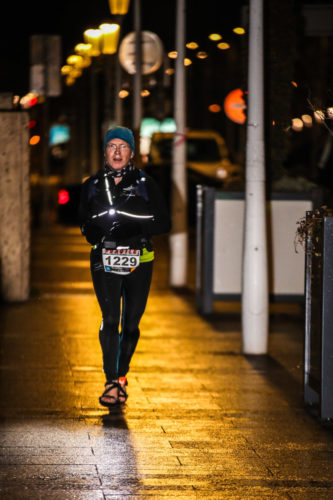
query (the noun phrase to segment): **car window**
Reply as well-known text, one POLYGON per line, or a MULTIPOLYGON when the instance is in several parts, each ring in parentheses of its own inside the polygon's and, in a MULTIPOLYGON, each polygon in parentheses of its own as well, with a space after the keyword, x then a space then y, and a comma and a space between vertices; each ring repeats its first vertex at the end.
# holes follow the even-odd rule
POLYGON ((190 161, 196 161, 200 162, 209 161, 218 161, 221 159, 217 143, 214 139, 198 138, 193 139, 187 139, 187 159, 190 161))
MULTIPOLYGON (((221 157, 217 143, 214 139, 204 138, 187 138, 187 160, 192 161, 204 162, 205 161, 220 161, 221 157)), ((159 151, 159 155, 162 160, 171 160, 172 156, 172 149, 173 139, 163 139, 159 141, 157 146, 159 151)))
POLYGON ((171 139, 163 139, 157 142, 157 146, 161 160, 171 160, 172 156, 172 150, 173 140, 171 139))

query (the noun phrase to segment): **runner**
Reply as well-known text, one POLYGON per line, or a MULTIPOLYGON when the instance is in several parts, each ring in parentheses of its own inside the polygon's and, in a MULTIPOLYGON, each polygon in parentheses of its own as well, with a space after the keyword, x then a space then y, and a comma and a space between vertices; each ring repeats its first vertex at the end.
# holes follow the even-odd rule
POLYGON ((140 335, 139 324, 147 303, 152 276, 154 253, 151 236, 169 232, 171 227, 169 214, 159 188, 155 181, 133 165, 134 139, 131 129, 118 126, 107 131, 104 140, 104 167, 85 181, 82 187, 79 214, 81 231, 91 245, 91 271, 94 288, 102 313, 102 321, 99 332, 99 336, 103 357, 103 367, 106 378, 105 390, 99 399, 101 405, 111 407, 125 402, 127 398, 126 385, 130 362, 135 350, 140 335))

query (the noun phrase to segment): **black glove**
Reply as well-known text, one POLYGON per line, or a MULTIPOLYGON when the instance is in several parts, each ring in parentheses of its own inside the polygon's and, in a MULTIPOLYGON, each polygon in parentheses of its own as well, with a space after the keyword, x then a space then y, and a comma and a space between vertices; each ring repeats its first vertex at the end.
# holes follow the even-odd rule
POLYGON ((129 221, 124 223, 115 222, 110 230, 107 237, 112 239, 110 240, 120 241, 129 239, 142 233, 140 223, 136 222, 129 221))
POLYGON ((100 241, 104 234, 102 230, 97 226, 88 222, 81 225, 81 231, 83 235, 84 235, 86 239, 91 245, 95 245, 96 244, 100 241))
POLYGON ((107 236, 109 233, 114 224, 118 222, 118 217, 116 213, 109 213, 109 210, 105 210, 106 213, 102 214, 104 215, 99 215, 91 216, 90 221, 89 219, 89 224, 96 227, 97 228, 101 231, 103 235, 107 236))

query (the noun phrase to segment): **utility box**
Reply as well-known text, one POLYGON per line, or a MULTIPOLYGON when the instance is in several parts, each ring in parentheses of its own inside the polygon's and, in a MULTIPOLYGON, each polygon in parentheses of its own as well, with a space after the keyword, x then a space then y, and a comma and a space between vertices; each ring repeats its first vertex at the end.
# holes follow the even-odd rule
POLYGON ((4 300, 10 302, 24 301, 29 298, 30 290, 30 209, 29 154, 28 113, 20 111, 2 111, 0 115, 0 204, 0 275, 1 295, 4 300))
MULTIPOLYGON (((245 204, 244 193, 221 192, 209 187, 198 186, 197 199, 197 231, 196 254, 196 286, 197 308, 200 313, 207 314, 213 312, 214 301, 240 301, 242 291, 243 239, 245 204)), ((298 193, 274 193, 267 202, 266 207, 269 274, 269 290, 271 299, 277 301, 304 302, 304 266, 305 256, 303 250, 296 252, 294 243, 298 220, 304 216, 306 212, 313 209, 314 203, 310 194, 298 193)))
POLYGON ((306 217, 306 231, 305 290, 305 331, 304 354, 304 398, 305 404, 315 410, 322 421, 333 420, 333 291, 333 216, 324 215, 323 213, 309 211, 306 217))

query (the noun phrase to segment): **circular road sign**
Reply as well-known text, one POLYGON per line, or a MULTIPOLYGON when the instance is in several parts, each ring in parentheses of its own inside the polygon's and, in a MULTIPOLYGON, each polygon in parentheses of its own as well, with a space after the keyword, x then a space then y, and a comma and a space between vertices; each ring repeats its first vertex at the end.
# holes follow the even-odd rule
MULTIPOLYGON (((141 31, 142 57, 141 73, 145 75, 153 73, 159 69, 163 60, 163 45, 159 37, 155 33, 148 31, 141 31)), ((125 36, 120 45, 119 50, 119 60, 123 68, 130 74, 136 74, 135 58, 136 54, 135 32, 132 32, 125 36)))

